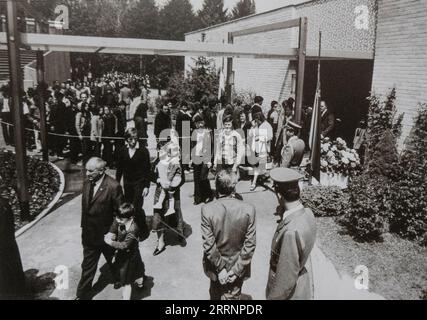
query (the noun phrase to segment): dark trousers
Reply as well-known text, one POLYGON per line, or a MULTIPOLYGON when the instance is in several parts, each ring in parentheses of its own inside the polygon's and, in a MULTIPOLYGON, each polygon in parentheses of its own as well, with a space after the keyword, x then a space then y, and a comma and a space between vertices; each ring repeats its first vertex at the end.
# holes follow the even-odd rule
POLYGON ((241 292, 243 284, 243 279, 237 279, 236 281, 232 283, 228 283, 224 285, 221 285, 219 281, 212 281, 211 279, 209 292, 210 294, 210 299, 213 300, 240 300, 241 298, 241 292))
POLYGON ((126 202, 132 203, 135 209, 136 213, 136 221, 141 231, 142 236, 148 234, 148 228, 146 222, 146 217, 145 212, 143 209, 144 202, 144 198, 142 195, 144 187, 140 182, 130 183, 124 180, 124 197, 126 202))
POLYGON ((91 298, 90 296, 93 282, 96 272, 101 253, 103 254, 108 264, 113 275, 114 281, 117 281, 117 275, 112 263, 114 253, 114 249, 106 244, 99 246, 93 246, 83 245, 83 252, 84 258, 81 266, 82 270, 82 274, 77 289, 77 296, 81 299, 86 299, 91 298))
POLYGON ((88 138, 83 138, 81 141, 81 147, 83 159, 83 163, 85 164, 92 156, 92 141, 88 138))
POLYGON ((78 160, 78 156, 81 150, 81 141, 76 137, 71 137, 70 140, 70 158, 72 162, 76 163, 78 160))
MULTIPOLYGON (((53 141, 52 146, 52 150, 57 156, 61 156, 63 155, 63 151, 65 147, 66 143, 66 138, 62 136, 51 135, 51 137, 50 137, 53 141)), ((65 134, 65 129, 59 129, 54 131, 55 134, 61 134, 61 135, 65 134)))
POLYGON ((102 159, 107 162, 107 166, 110 167, 113 165, 113 142, 112 144, 111 140, 104 140, 103 138, 103 144, 102 159))
POLYGON ((194 174, 194 199, 196 203, 203 202, 208 199, 212 197, 212 190, 208 178, 209 170, 206 164, 202 163, 202 164, 193 164, 194 174))
POLYGON ((1 120, 6 123, 2 123, 2 127, 3 135, 6 145, 13 145, 14 143, 14 133, 13 126, 11 125, 5 124, 7 123, 11 124, 12 122, 12 117, 10 112, 2 112, 1 115, 1 120))

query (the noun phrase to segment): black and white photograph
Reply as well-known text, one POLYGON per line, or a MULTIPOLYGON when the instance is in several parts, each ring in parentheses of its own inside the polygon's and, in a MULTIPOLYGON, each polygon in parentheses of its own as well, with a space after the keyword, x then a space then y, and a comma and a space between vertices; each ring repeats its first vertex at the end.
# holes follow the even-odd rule
POLYGON ((156 310, 167 319, 169 315, 197 317, 210 315, 265 316, 268 300, 427 300, 427 0, 0 0, 0 300, 118 300, 163 301, 166 307, 156 310), (197 306, 198 301, 212 301, 209 309, 197 306), (230 304, 223 300, 241 300, 243 304, 230 304))

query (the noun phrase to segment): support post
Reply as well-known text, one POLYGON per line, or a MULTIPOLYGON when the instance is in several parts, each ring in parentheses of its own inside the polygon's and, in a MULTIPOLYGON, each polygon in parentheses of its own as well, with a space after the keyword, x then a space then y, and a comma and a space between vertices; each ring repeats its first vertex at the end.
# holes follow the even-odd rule
POLYGON ((12 109, 13 113, 15 129, 14 131, 16 158, 17 180, 18 196, 20 204, 21 214, 21 219, 28 222, 31 218, 29 212, 29 201, 30 199, 28 191, 29 184, 27 178, 26 153, 24 133, 23 108, 22 97, 23 85, 20 58, 20 34, 18 30, 17 8, 15 0, 7 0, 7 37, 9 64, 10 72, 12 109))
POLYGON ((297 124, 301 124, 302 113, 302 109, 304 86, 305 65, 306 61, 307 41, 307 24, 308 26, 307 18, 303 17, 305 18, 300 18, 299 35, 298 61, 297 79, 296 98, 295 121, 297 124))
MULTIPOLYGON (((228 56, 227 61, 227 67, 226 86, 226 99, 227 103, 232 103, 232 97, 233 85, 232 81, 233 75, 233 58, 228 56)), ((228 34, 228 41, 229 45, 234 43, 234 39, 233 35, 230 31, 228 34)))
POLYGON ((38 50, 36 54, 37 60, 36 59, 37 67, 37 71, 38 93, 38 100, 40 115, 40 136, 42 148, 42 155, 44 161, 49 161, 48 145, 47 128, 46 113, 45 104, 45 100, 44 96, 46 87, 44 69, 44 55, 42 50, 38 50))

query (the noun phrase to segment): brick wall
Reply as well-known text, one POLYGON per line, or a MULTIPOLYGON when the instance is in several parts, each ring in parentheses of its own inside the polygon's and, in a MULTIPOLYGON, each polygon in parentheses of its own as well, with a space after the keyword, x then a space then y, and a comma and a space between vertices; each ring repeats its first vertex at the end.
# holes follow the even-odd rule
POLYGON ((397 90, 397 104, 399 111, 405 113, 403 127, 402 144, 409 133, 413 124, 413 119, 416 113, 418 102, 427 102, 427 0, 378 0, 378 15, 376 47, 373 82, 373 91, 386 95, 394 85, 397 90))
MULTIPOLYGON (((369 14, 369 30, 359 30, 355 28, 354 23, 356 17, 355 8, 364 4, 372 13, 375 9, 375 0, 317 0, 315 1, 293 1, 301 4, 289 6, 203 30, 187 34, 186 41, 191 42, 200 42, 204 33, 206 42, 227 42, 227 33, 232 31, 289 20, 304 16, 308 18, 308 48, 318 48, 318 31, 323 30, 323 48, 347 51, 355 50, 356 51, 373 52, 375 36, 374 30, 375 14, 369 14)), ((248 90, 264 97, 268 105, 272 99, 281 101, 291 96, 292 86, 292 76, 295 72, 295 64, 282 60, 234 59, 235 87, 237 91, 248 90)), ((287 46, 295 48, 298 43, 298 31, 294 29, 282 30, 235 38, 235 43, 250 43, 262 47, 287 46)), ((216 58, 215 63, 218 68, 223 68, 226 73, 226 59, 216 58)), ((186 57, 186 66, 193 64, 191 58, 186 57)))

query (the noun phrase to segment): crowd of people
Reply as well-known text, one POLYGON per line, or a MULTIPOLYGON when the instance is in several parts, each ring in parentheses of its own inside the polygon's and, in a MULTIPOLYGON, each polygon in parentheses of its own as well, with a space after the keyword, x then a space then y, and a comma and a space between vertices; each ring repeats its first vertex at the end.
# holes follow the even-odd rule
MULTIPOLYGON (((279 224, 275 243, 282 242, 278 248, 273 248, 269 281, 267 285, 267 299, 310 298, 305 265, 314 242, 315 228, 311 211, 303 208, 299 200, 298 180, 302 178, 292 171, 300 166, 306 151, 310 121, 310 108, 304 108, 302 124, 293 122, 295 101, 291 98, 280 103, 272 100, 270 110, 266 110, 262 96, 256 96, 251 104, 245 105, 237 99, 229 104, 207 97, 195 102, 180 101, 174 122, 171 113, 174 102, 164 100, 154 120, 154 132, 157 148, 157 157, 153 163, 147 148, 148 134, 148 79, 128 74, 112 73, 93 80, 57 83, 45 91, 50 153, 60 158, 66 156, 73 162, 84 164, 86 171, 82 202, 82 234, 83 252, 82 273, 77 292, 77 299, 89 299, 100 255, 104 255, 113 273, 116 288, 123 287, 123 298, 130 299, 132 284, 143 287, 144 269, 137 243, 149 236, 143 201, 148 197, 151 182, 156 184, 153 207, 153 219, 151 229, 157 236, 157 245, 152 255, 160 255, 166 249, 165 232, 171 228, 166 217, 172 214, 177 215, 176 233, 185 241, 183 218, 180 205, 180 188, 185 182, 186 173, 194 172, 194 204, 206 203, 202 208, 202 228, 205 272, 211 280, 210 294, 212 299, 240 299, 242 283, 250 274, 250 263, 255 247, 255 208, 243 202, 235 187, 241 175, 246 172, 253 176, 250 189, 254 190, 272 167, 278 167, 270 173, 281 202, 277 213, 287 228, 279 224), (304 237, 302 252, 289 252, 300 240, 304 237), (215 194, 208 179, 211 171, 215 174, 215 194), (115 178, 106 174, 107 167, 117 169, 115 178), (286 251, 289 256, 284 259, 279 250, 286 251), (295 231, 301 231, 297 240, 295 231), (284 236, 288 229, 290 236, 284 236)), ((24 96, 24 113, 27 124, 27 142, 29 147, 38 144, 40 122, 37 90, 28 90, 24 96)), ((13 144, 13 129, 8 101, 9 93, 7 87, 2 89, 2 96, 0 101, 3 133, 6 144, 13 144)), ((327 110, 326 102, 322 102, 322 136, 331 136, 334 124, 334 115, 327 110)))
MULTIPOLYGON (((50 155, 62 158, 66 155, 72 162, 84 164, 92 155, 101 157, 108 163, 109 167, 114 167, 114 152, 123 142, 123 137, 129 122, 134 121, 136 127, 141 138, 147 138, 147 107, 146 94, 149 83, 148 78, 134 75, 115 72, 107 74, 101 77, 84 81, 73 81, 69 80, 61 83, 56 80, 50 88, 45 88, 44 92, 48 137, 48 146, 50 155)), ((39 107, 40 91, 35 88, 30 88, 22 94, 23 104, 23 111, 26 130, 26 144, 28 149, 41 149, 40 136, 40 112, 39 107)), ((6 145, 13 145, 13 119, 9 99, 10 94, 8 84, 0 88, 0 106, 3 135, 6 145)))

